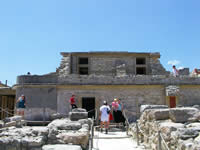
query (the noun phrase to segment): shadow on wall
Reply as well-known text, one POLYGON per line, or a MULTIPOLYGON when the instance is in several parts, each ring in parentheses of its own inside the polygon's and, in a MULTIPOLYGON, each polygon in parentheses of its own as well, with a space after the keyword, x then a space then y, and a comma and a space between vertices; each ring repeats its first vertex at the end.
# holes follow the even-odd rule
POLYGON ((27 108, 25 111, 25 119, 31 121, 50 121, 51 119, 51 115, 56 113, 56 111, 49 108, 27 108))

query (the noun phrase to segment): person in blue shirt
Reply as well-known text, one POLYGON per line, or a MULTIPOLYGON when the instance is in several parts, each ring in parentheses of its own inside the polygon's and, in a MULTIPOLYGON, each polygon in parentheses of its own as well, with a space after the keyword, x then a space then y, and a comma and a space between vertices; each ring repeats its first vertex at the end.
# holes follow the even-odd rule
POLYGON ((26 106, 26 102, 25 97, 26 96, 22 95, 18 98, 17 103, 17 115, 19 115, 23 117, 24 117, 24 110, 26 106))
POLYGON ((121 99, 118 99, 118 105, 117 114, 119 118, 118 122, 120 123, 124 123, 122 124, 125 125, 125 119, 123 115, 123 104, 121 103, 121 99))

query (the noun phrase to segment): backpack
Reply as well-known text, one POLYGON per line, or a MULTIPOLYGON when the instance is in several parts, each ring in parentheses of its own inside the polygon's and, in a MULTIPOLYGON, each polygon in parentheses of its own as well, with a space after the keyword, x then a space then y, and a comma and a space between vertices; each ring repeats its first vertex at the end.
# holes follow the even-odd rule
POLYGON ((107 112, 109 115, 110 111, 107 107, 107 112))

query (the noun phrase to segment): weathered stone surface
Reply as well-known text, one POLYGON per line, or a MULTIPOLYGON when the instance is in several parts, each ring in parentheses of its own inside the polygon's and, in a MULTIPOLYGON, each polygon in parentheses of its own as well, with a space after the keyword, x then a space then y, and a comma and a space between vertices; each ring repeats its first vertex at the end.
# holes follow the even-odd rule
POLYGON ((79 132, 69 132, 65 133, 63 132, 57 135, 58 140, 57 138, 57 140, 61 143, 67 144, 71 143, 75 145, 80 145, 84 148, 86 148, 89 140, 89 134, 86 132, 81 132, 77 131, 79 132))
POLYGON ((42 150, 82 150, 82 148, 81 147, 77 145, 72 145, 60 144, 57 144, 53 145, 44 145, 42 148, 42 150))
POLYGON ((140 113, 143 113, 145 110, 150 109, 159 109, 168 108, 168 106, 166 105, 141 105, 140 109, 140 113))
POLYGON ((1 129, 4 125, 4 122, 0 120, 0 127, 1 129))
POLYGON ((187 107, 189 108, 183 107, 185 108, 174 108, 170 109, 170 113, 169 114, 170 118, 173 122, 182 123, 189 122, 193 122, 197 121, 197 117, 194 115, 196 114, 200 111, 199 110, 195 108, 191 108, 187 107))
POLYGON ((194 150, 193 144, 194 145, 193 139, 189 138, 191 139, 185 140, 179 140, 178 143, 178 149, 183 150, 194 150))
POLYGON ((77 122, 70 122, 66 124, 62 124, 59 126, 56 127, 60 130, 79 130, 81 128, 81 124, 77 122))
POLYGON ((16 125, 16 121, 9 121, 11 122, 7 122, 5 125, 5 127, 17 126, 16 125))
POLYGON ((11 127, 9 128, 5 128, 1 130, 0 137, 0 145, 7 150, 20 150, 22 146, 22 149, 31 149, 29 150, 35 149, 40 150, 42 145, 44 145, 47 141, 47 137, 48 129, 45 127, 33 127, 35 128, 30 127, 26 127, 20 128, 11 127))
POLYGON ((178 96, 180 93, 180 88, 178 86, 174 86, 170 85, 172 86, 167 86, 166 89, 166 96, 178 96))
POLYGON ((70 121, 69 119, 61 119, 59 120, 55 120, 51 122, 48 126, 50 128, 55 128, 59 130, 79 130, 81 127, 81 123, 77 122, 70 121))
POLYGON ((68 115, 57 113, 53 114, 51 114, 50 117, 51 122, 52 121, 57 119, 66 118, 67 116, 68 115))
POLYGON ((5 122, 9 122, 18 121, 22 120, 22 116, 12 116, 14 117, 9 117, 4 119, 5 122))
POLYGON ((177 132, 179 138, 183 140, 186 140, 192 138, 196 138, 199 134, 199 132, 193 129, 181 128, 179 128, 177 132))
POLYGON ((159 125, 159 130, 160 128, 161 132, 169 135, 170 133, 171 132, 176 131, 180 128, 184 128, 185 127, 184 124, 180 123, 166 122, 161 122, 159 125))
POLYGON ((51 144, 67 144, 72 143, 76 145, 81 145, 81 147, 86 148, 87 144, 88 144, 89 134, 89 126, 90 120, 88 119, 84 119, 77 121, 72 121, 68 119, 59 119, 61 120, 57 120, 51 121, 53 122, 48 125, 49 130, 48 139, 48 143, 51 144))
POLYGON ((25 127, 19 128, 13 127, 5 128, 1 129, 0 134, 0 150, 19 150, 23 149, 24 150, 41 150, 43 145, 50 144, 67 144, 71 143, 76 145, 80 145, 79 148, 81 147, 86 148, 89 140, 89 125, 91 120, 90 119, 86 119, 78 121, 72 121, 67 118, 65 119, 58 119, 53 121, 46 127, 25 127))
POLYGON ((88 117, 88 112, 70 112, 69 114, 70 120, 75 121, 79 120, 80 119, 87 119, 88 117))
POLYGON ((67 118, 65 119, 60 119, 54 120, 50 123, 48 124, 48 128, 58 128, 60 126, 65 126, 67 123, 72 122, 67 118))
POLYGON ((32 134, 35 134, 37 136, 48 136, 49 130, 47 127, 32 127, 31 130, 32 134))
POLYGON ((169 109, 158 109, 151 111, 149 114, 149 119, 152 120, 165 120, 169 119, 169 109))
POLYGON ((93 122, 91 118, 87 118, 89 119, 81 119, 77 121, 81 124, 81 125, 86 124, 90 125, 88 126, 90 127, 92 123, 93 122))
POLYGON ((71 110, 73 111, 71 112, 87 112, 86 109, 80 108, 76 108, 71 110))

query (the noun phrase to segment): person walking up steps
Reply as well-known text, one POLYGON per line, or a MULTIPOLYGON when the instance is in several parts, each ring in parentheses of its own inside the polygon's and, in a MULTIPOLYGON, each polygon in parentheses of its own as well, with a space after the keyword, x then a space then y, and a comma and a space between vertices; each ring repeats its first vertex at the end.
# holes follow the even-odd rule
POLYGON ((72 95, 69 101, 71 105, 71 109, 73 109, 77 108, 77 107, 75 103, 75 95, 72 95))
POLYGON ((106 101, 104 101, 102 106, 100 107, 100 111, 99 118, 101 121, 101 129, 100 129, 102 133, 103 129, 103 124, 104 126, 106 135, 108 132, 108 128, 109 124, 108 126, 109 122, 108 124, 109 120, 110 107, 108 106, 106 101))

